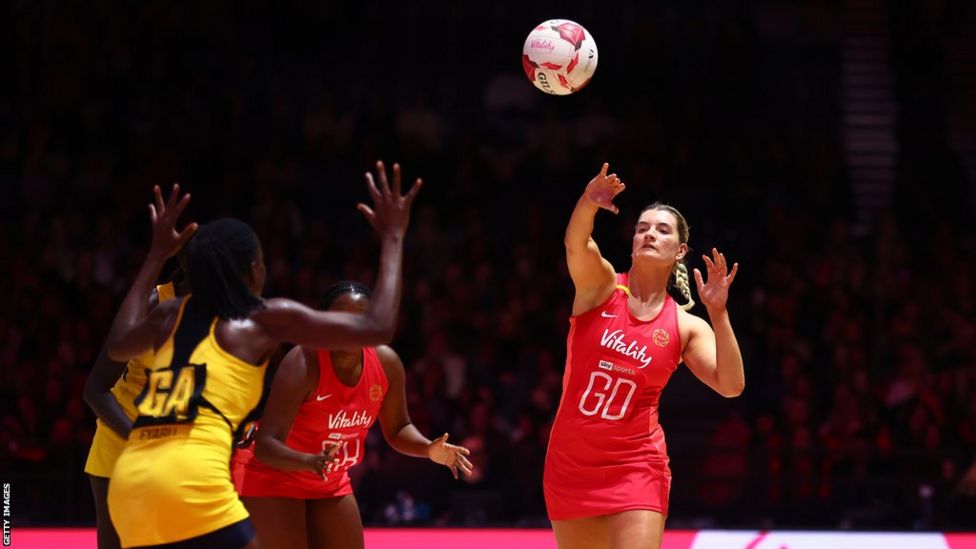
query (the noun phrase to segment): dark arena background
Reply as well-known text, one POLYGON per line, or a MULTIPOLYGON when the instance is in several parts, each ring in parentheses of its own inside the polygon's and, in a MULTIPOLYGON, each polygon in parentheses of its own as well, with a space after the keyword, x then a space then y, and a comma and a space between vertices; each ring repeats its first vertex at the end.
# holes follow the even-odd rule
POLYGON ((363 462, 352 473, 370 547, 455 544, 555 548, 540 487, 548 436, 560 395, 573 287, 567 272, 562 236, 573 205, 604 161, 627 183, 618 216, 600 212, 594 237, 617 270, 627 270, 636 215, 649 202, 664 200, 681 209, 691 225, 692 266, 701 267, 700 253, 716 246, 741 265, 728 304, 745 360, 746 389, 740 398, 724 400, 680 367, 664 391, 660 409, 674 478, 664 547, 976 547, 976 465, 976 11, 971 0, 710 1, 479 3, 454 2, 328 3, 35 1, 14 0, 3 7, 0 103, 0 466, 13 546, 95 547, 94 508, 83 468, 96 423, 81 391, 117 308, 148 248, 151 187, 177 181, 194 196, 186 220, 238 216, 254 226, 263 243, 269 278, 264 292, 313 304, 339 279, 374 281, 379 244, 354 204, 368 199, 362 174, 378 159, 401 162, 407 180, 424 177, 406 242, 402 312, 393 346, 404 360, 410 413, 419 431, 470 447, 477 475, 456 481, 440 466, 396 454, 374 427, 363 462), (590 85, 569 97, 553 97, 536 90, 522 72, 520 47, 534 25, 557 16, 584 24, 599 46, 599 65, 590 85))

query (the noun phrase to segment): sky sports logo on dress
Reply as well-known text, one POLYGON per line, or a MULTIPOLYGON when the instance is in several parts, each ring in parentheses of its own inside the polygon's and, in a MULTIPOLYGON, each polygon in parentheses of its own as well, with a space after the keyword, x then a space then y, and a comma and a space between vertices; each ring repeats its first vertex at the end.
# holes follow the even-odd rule
POLYGON ((598 367, 601 369, 618 373, 622 373, 630 375, 635 375, 635 370, 625 367, 619 366, 609 361, 603 360, 599 360, 598 367))

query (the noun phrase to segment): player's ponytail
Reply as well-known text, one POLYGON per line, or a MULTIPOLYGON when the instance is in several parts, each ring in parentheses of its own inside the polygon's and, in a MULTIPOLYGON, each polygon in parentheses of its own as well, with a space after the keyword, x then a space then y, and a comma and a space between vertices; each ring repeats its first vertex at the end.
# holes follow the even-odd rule
POLYGON ((695 304, 691 292, 688 270, 682 259, 676 263, 674 269, 673 274, 675 281, 675 285, 686 300, 686 303, 679 306, 685 311, 690 310, 695 304))
POLYGON ((187 245, 185 256, 185 270, 195 306, 210 315, 226 319, 243 318, 261 304, 261 299, 252 293, 245 278, 257 256, 258 240, 253 230, 246 224, 236 219, 225 218, 202 225, 187 245))

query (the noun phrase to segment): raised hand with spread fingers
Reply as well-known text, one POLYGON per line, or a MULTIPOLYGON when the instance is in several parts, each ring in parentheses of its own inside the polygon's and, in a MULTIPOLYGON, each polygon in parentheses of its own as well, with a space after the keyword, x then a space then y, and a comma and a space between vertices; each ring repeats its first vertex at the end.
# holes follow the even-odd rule
POLYGON ((734 263, 730 273, 727 267, 725 256, 715 248, 712 248, 712 259, 703 253, 702 257, 706 265, 707 278, 703 279, 703 275, 698 268, 694 268, 694 275, 700 300, 709 312, 725 310, 728 294, 728 290, 734 279, 738 270, 738 263, 734 263))

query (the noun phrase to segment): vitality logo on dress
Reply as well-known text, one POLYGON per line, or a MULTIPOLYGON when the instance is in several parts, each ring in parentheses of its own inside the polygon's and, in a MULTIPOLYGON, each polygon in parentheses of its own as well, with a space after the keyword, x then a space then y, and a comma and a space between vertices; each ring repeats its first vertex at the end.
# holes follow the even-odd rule
POLYGON ((639 369, 645 368, 650 364, 652 357, 647 355, 647 345, 637 348, 638 343, 634 340, 630 341, 629 344, 624 342, 624 330, 618 329, 610 332, 607 327, 604 332, 599 345, 634 359, 642 363, 639 369))
POLYGON ((346 410, 341 410, 335 414, 330 414, 328 422, 330 430, 357 427, 368 427, 372 422, 373 418, 365 412, 356 410, 350 418, 346 410))

